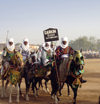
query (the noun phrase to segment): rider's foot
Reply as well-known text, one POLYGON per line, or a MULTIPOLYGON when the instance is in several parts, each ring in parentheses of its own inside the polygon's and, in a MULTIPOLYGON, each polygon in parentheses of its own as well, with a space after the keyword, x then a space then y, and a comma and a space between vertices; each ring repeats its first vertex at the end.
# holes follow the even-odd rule
POLYGON ((83 80, 82 78, 81 83, 86 83, 87 81, 88 80, 83 80))

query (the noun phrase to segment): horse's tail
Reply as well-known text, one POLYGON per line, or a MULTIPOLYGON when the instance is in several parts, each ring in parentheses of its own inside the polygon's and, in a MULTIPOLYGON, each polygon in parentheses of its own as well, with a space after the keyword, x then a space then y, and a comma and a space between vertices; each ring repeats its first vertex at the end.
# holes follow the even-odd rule
POLYGON ((100 104, 100 95, 99 97, 99 104, 100 104))

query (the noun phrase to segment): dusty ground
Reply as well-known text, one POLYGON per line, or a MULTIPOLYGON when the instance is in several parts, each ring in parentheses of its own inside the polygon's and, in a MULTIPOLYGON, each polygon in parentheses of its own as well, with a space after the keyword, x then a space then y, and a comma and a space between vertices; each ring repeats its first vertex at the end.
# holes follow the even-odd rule
MULTIPOLYGON (((98 101, 100 94, 100 59, 89 59, 85 60, 85 70, 84 77, 82 77, 88 81, 88 82, 82 85, 82 88, 79 88, 77 99, 77 104, 99 104, 98 101)), ((22 86, 22 91, 23 95, 24 96, 20 97, 20 103, 18 104, 53 104, 53 100, 51 99, 50 95, 46 93, 45 93, 41 88, 39 92, 39 96, 38 98, 34 98, 33 94, 32 96, 32 92, 31 90, 29 95, 30 97, 30 101, 28 102, 25 101, 25 96, 24 98, 25 92, 25 88, 24 79, 22 85, 21 88, 22 86)), ((66 85, 65 85, 62 91, 63 96, 60 97, 61 99, 59 103, 60 104, 72 104, 72 102, 73 94, 71 90, 71 95, 69 98, 67 95, 67 89, 66 85)), ((8 97, 6 98, 1 98, 0 96, 0 104, 8 104, 8 97)), ((13 103, 11 104, 16 104, 16 98, 15 100, 16 96, 15 91, 13 93, 13 103)), ((49 84, 49 89, 50 87, 50 82, 49 84)), ((9 86, 8 88, 8 93, 9 91, 9 86)), ((0 86, 1 86, 1 82, 0 81, 0 86)), ((0 88, 0 93, 1 91, 1 87, 0 88)))

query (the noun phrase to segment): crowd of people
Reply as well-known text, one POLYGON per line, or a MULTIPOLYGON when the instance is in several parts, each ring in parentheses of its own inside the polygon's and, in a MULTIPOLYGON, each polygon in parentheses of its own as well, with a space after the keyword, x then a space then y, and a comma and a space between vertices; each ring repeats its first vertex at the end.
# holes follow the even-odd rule
MULTIPOLYGON (((33 51, 35 52, 30 52, 29 41, 27 38, 23 39, 23 41, 18 51, 22 54, 24 63, 32 56, 30 55, 34 55, 36 59, 34 60, 38 63, 43 66, 49 67, 48 66, 52 65, 52 61, 53 61, 55 57, 56 59, 57 68, 58 70, 61 63, 61 61, 65 59, 65 58, 69 59, 67 61, 67 65, 65 65, 65 68, 68 68, 69 67, 68 63, 69 65, 69 60, 72 55, 73 55, 74 51, 68 44, 68 39, 67 37, 63 37, 62 39, 61 37, 61 44, 58 46, 54 46, 53 42, 45 42, 41 45, 37 51, 38 52, 33 51)), ((6 43, 6 47, 3 50, 2 57, 3 61, 2 62, 1 75, 2 75, 4 67, 3 65, 6 61, 9 62, 10 66, 12 64, 11 59, 15 52, 15 47, 14 40, 13 38, 9 38, 6 43)))
MULTIPOLYGON (((67 37, 63 37, 61 40, 61 45, 57 47, 55 46, 54 46, 53 42, 44 42, 39 48, 37 52, 33 52, 36 57, 36 61, 44 66, 46 66, 50 64, 54 57, 54 54, 56 54, 57 58, 57 64, 59 64, 59 63, 61 59, 61 58, 68 57, 73 53, 72 50, 73 50, 72 48, 68 46, 68 39, 67 37)), ((14 39, 13 38, 9 38, 6 43, 6 46, 3 50, 2 56, 3 62, 4 63, 6 61, 10 63, 11 65, 11 61, 10 61, 12 56, 14 55, 15 49, 14 39)), ((24 63, 30 56, 32 52, 30 52, 29 41, 26 37, 24 40, 23 38, 23 41, 18 51, 22 54, 23 58, 24 63)), ((2 65, 1 72, 2 74, 3 68, 3 67, 2 65)))
POLYGON ((100 58, 100 52, 98 51, 86 50, 88 51, 83 51, 83 53, 84 57, 88 59, 89 58, 100 58))

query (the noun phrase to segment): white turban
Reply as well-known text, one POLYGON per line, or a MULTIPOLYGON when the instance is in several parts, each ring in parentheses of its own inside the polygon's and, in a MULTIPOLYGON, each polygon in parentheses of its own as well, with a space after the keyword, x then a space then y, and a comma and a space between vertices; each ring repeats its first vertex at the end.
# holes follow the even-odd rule
POLYGON ((29 40, 26 38, 23 40, 22 47, 25 51, 29 51, 29 40), (27 45, 24 44, 24 42, 27 42, 27 45))
POLYGON ((6 45, 8 50, 10 51, 14 51, 15 47, 14 40, 15 39, 11 38, 9 40, 8 38, 6 45), (14 43, 11 45, 8 43, 10 42, 14 43))
POLYGON ((45 44, 43 44, 43 47, 47 52, 50 48, 50 42, 45 42, 45 44), (47 44, 48 44, 48 47, 44 46, 47 44))
POLYGON ((68 45, 68 38, 67 37, 63 37, 62 39, 61 37, 61 46, 62 48, 66 48, 68 45), (66 41, 66 44, 64 46, 63 41, 66 41))

